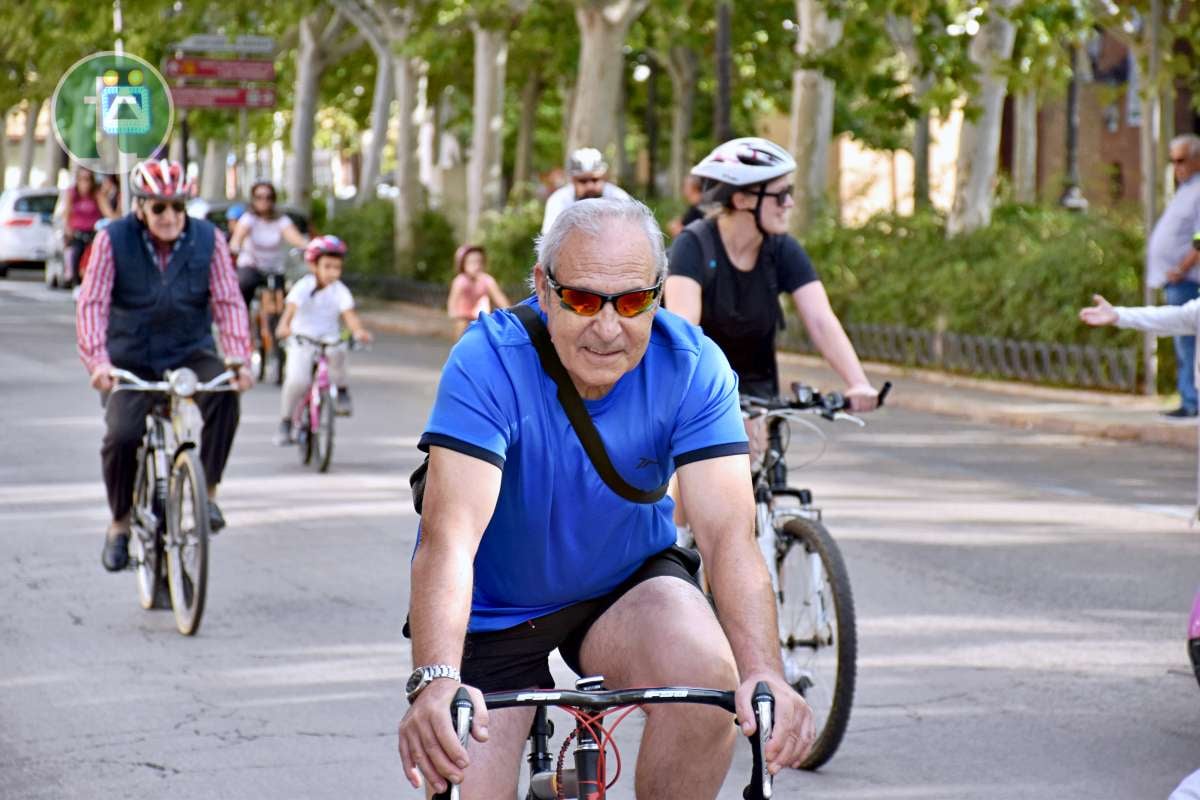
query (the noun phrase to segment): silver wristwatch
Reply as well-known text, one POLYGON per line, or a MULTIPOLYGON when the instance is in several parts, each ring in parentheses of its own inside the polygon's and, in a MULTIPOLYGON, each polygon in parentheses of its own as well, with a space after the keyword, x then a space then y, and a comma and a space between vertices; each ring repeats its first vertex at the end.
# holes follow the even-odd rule
POLYGON ((460 683, 460 673, 458 669, 452 666, 444 664, 436 664, 417 668, 411 674, 406 685, 406 693, 407 699, 411 703, 423 689, 436 679, 447 678, 460 683))

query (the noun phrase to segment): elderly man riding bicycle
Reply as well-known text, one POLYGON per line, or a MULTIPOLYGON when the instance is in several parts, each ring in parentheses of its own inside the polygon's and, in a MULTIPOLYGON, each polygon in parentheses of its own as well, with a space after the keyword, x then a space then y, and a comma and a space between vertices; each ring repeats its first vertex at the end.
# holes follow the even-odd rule
MULTIPOLYGON (((736 691, 743 733, 752 732, 751 696, 758 680, 767 682, 777 698, 776 725, 766 755, 772 771, 799 764, 813 740, 810 710, 782 677, 775 608, 769 575, 754 540, 754 504, 736 380, 720 350, 696 327, 658 307, 666 268, 661 233, 646 206, 630 201, 598 199, 568 207, 539 241, 532 281, 536 294, 514 310, 497 311, 471 326, 449 357, 420 447, 429 452, 419 539, 412 563, 410 620, 415 667, 408 689, 411 706, 399 725, 399 748, 407 778, 416 786, 423 775, 436 791, 460 782, 463 798, 515 796, 522 747, 533 716, 529 708, 486 712, 480 692, 554 686, 547 657, 556 648, 576 673, 605 675, 608 688, 680 684, 736 691), (676 471, 716 604, 715 614, 696 584, 694 554, 674 546, 673 505, 663 486, 676 471), (476 706, 470 752, 457 743, 447 710, 459 685, 468 686, 476 706)), ((725 712, 699 706, 648 706, 636 778, 639 797, 715 797, 729 767, 735 736, 725 712)))

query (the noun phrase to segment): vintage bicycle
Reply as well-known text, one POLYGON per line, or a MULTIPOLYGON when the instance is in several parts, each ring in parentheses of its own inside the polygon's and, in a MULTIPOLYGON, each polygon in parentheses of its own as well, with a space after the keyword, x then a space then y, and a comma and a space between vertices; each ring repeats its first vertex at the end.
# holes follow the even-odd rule
POLYGON ((205 605, 208 569, 209 517, 207 483, 198 450, 203 419, 194 397, 207 392, 236 391, 232 383, 239 365, 235 364, 208 382, 200 382, 195 372, 188 368, 166 371, 163 381, 147 381, 128 371, 114 368, 110 373, 117 382, 113 390, 147 392, 157 395, 146 418, 146 432, 139 451, 131 514, 130 567, 135 571, 140 604, 145 610, 171 608, 178 632, 193 636, 199 628, 205 605))

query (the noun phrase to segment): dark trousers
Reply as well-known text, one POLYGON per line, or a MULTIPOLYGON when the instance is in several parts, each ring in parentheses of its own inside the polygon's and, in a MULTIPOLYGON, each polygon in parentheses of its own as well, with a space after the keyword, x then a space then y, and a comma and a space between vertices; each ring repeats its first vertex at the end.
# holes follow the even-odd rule
MULTIPOLYGON (((113 520, 124 518, 130 511, 137 466, 137 454, 146 429, 145 420, 157 395, 151 393, 119 390, 108 395, 105 412, 106 430, 101 449, 102 470, 113 520)), ((233 443, 240 417, 240 401, 236 391, 197 395, 197 400, 203 419, 200 449, 200 457, 209 487, 219 483, 233 443)), ((192 368, 201 381, 211 380, 225 370, 224 362, 211 352, 200 352, 186 359, 180 366, 192 368)), ((142 378, 158 380, 161 376, 142 374, 142 378)))

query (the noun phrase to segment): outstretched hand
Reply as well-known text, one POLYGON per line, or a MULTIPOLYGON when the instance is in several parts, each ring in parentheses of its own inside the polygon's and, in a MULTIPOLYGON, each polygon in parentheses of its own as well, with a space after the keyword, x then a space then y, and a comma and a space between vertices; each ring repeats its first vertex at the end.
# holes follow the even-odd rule
POLYGON ((1093 306, 1081 309, 1079 313, 1079 319, 1086 324, 1092 326, 1103 326, 1115 324, 1118 320, 1118 316, 1114 308, 1105 298, 1098 294, 1093 296, 1093 306))

